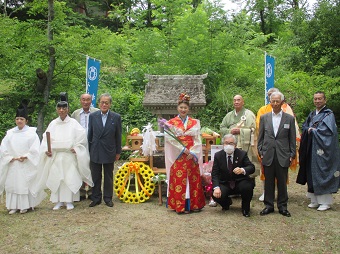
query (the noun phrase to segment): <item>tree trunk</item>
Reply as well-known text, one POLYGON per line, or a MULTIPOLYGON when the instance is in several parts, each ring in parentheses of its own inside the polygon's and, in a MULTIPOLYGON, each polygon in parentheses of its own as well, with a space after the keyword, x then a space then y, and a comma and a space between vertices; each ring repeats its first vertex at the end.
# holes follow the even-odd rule
POLYGON ((7 17, 7 0, 4 0, 4 17, 7 17))
POLYGON ((43 100, 42 105, 39 109, 38 113, 37 132, 41 140, 43 134, 44 126, 45 108, 47 107, 49 100, 50 91, 52 86, 54 69, 55 69, 55 65, 56 61, 55 56, 55 49, 53 46, 53 25, 52 25, 54 18, 54 0, 48 0, 48 24, 47 33, 49 44, 49 67, 46 76, 46 83, 44 87, 43 94, 43 100))
POLYGON ((261 26, 261 31, 264 33, 262 34, 266 34, 265 24, 264 11, 265 10, 260 10, 260 14, 261 26))

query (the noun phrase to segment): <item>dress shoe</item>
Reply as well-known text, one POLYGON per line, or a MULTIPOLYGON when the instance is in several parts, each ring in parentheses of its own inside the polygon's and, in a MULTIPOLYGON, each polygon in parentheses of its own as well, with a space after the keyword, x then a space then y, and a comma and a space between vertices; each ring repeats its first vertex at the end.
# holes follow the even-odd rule
POLYGON ((274 212, 274 209, 272 208, 264 208, 260 213, 261 216, 263 216, 274 212))
POLYGON ((319 206, 319 204, 315 202, 311 202, 308 206, 310 208, 318 208, 319 206))
POLYGON ((92 201, 89 206, 89 207, 93 207, 98 205, 102 203, 99 201, 92 201))
POLYGON ((287 210, 281 210, 278 212, 284 216, 289 217, 291 217, 291 215, 289 211, 287 210))
POLYGON ((112 201, 109 201, 104 203, 109 207, 113 207, 114 205, 112 201))
POLYGON ((244 217, 250 217, 250 212, 247 210, 242 210, 242 213, 244 217))
POLYGON ((323 204, 322 206, 321 204, 317 210, 318 211, 325 211, 331 208, 330 207, 329 205, 325 205, 323 204))
POLYGON ((62 202, 58 202, 53 208, 53 210, 58 210, 65 204, 62 202))
POLYGON ((86 196, 80 196, 80 201, 86 200, 86 196))
POLYGON ((20 211, 21 214, 27 213, 28 210, 27 209, 23 209, 21 210, 20 211))

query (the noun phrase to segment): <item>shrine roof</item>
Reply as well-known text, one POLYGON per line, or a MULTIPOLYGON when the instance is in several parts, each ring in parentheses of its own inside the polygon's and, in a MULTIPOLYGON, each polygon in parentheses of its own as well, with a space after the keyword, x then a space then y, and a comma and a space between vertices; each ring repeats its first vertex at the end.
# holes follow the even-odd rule
POLYGON ((205 86, 203 81, 207 76, 207 74, 199 75, 152 75, 146 74, 145 77, 149 81, 145 89, 145 96, 143 102, 143 106, 150 109, 162 109, 160 108, 169 109, 175 107, 174 109, 176 109, 179 94, 183 92, 187 93, 190 97, 190 105, 191 109, 196 109, 204 107, 206 105, 205 92, 205 86))

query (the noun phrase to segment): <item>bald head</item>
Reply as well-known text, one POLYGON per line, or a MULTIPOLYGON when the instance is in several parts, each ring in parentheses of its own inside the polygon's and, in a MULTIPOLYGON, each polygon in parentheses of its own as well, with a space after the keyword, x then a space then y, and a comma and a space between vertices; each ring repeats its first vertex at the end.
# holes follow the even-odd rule
POLYGON ((92 100, 92 96, 90 94, 84 93, 86 94, 82 94, 80 98, 80 100, 82 107, 85 112, 88 112, 90 108, 92 100))
POLYGON ((244 105, 244 101, 242 96, 240 95, 235 95, 233 99, 233 103, 234 109, 237 111, 235 112, 239 112, 242 109, 244 105))

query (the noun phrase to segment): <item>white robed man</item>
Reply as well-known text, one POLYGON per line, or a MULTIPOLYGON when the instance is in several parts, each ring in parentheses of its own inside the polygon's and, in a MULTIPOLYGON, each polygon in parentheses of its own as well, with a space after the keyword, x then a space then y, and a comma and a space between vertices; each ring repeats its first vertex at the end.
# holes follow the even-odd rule
POLYGON ((43 136, 40 151, 40 161, 39 165, 40 169, 35 185, 36 190, 47 188, 51 190, 50 202, 55 203, 53 210, 58 210, 64 206, 71 211, 74 207, 73 202, 80 200, 79 190, 83 181, 92 187, 93 185, 90 168, 90 164, 86 131, 76 120, 68 116, 69 109, 66 93, 61 93, 61 99, 57 105, 57 112, 59 116, 50 123, 43 136), (50 140, 50 150, 47 140, 50 140))
POLYGON ((227 134, 234 134, 237 138, 237 148, 247 152, 249 158, 253 163, 257 161, 256 157, 256 147, 254 143, 254 137, 256 125, 255 116, 253 112, 248 109, 244 108, 244 98, 240 95, 234 95, 233 102, 234 110, 228 113, 224 118, 220 126, 221 137, 223 137, 227 134))
MULTIPOLYGON (((88 132, 88 128, 89 118, 90 114, 99 110, 99 109, 92 106, 92 95, 85 93, 80 96, 80 102, 82 107, 74 111, 71 115, 71 117, 77 120, 80 124, 86 131, 87 134, 88 132)), ((91 199, 92 192, 92 188, 86 184, 84 182, 81 187, 80 190, 80 200, 91 199)))
POLYGON ((29 209, 33 210, 35 206, 39 205, 42 200, 46 197, 46 193, 43 191, 38 193, 34 198, 29 187, 31 182, 35 177, 37 173, 37 167, 39 160, 39 153, 40 141, 35 127, 30 127, 27 125, 28 119, 28 115, 26 107, 26 103, 21 103, 17 110, 15 119, 16 127, 12 128, 7 131, 6 135, 2 141, 0 152, 1 156, 0 165, 0 194, 2 194, 5 189, 6 193, 6 206, 9 211, 9 214, 13 214, 20 210, 21 214, 26 213, 29 209))

